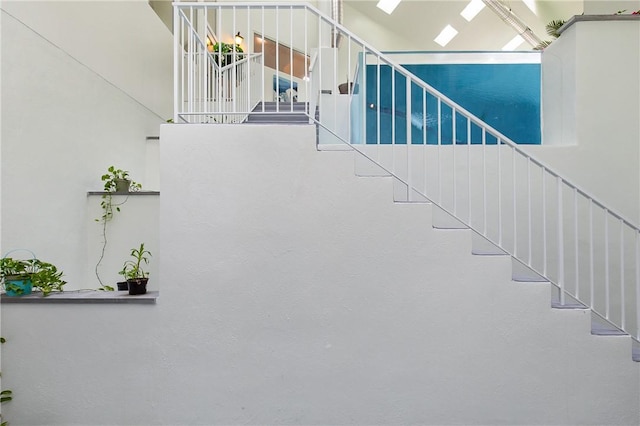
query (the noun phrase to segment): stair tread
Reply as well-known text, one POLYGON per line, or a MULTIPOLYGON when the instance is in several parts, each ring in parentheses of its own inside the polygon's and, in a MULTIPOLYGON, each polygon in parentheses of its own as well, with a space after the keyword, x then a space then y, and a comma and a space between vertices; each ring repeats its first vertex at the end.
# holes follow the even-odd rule
POLYGON ((629 334, 624 332, 604 318, 597 314, 592 312, 591 327, 591 335, 610 336, 624 336, 629 334))

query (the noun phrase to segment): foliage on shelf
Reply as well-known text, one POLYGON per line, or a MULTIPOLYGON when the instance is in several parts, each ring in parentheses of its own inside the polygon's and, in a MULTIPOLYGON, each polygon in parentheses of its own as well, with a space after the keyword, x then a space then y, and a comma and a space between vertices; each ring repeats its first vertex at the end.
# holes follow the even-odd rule
POLYGON ((96 221, 106 222, 112 220, 115 211, 120 212, 120 206, 126 202, 126 200, 119 204, 113 204, 113 199, 112 195, 115 193, 122 193, 127 194, 131 191, 137 191, 141 189, 141 185, 130 178, 128 170, 117 169, 113 166, 110 166, 105 174, 101 175, 101 179, 104 184, 104 191, 107 193, 102 196, 101 206, 103 210, 102 216, 98 219, 96 221))
POLYGON ((558 20, 553 20, 548 23, 545 28, 548 35, 554 39, 544 41, 534 48, 536 50, 543 50, 547 47, 556 39, 560 37, 559 29, 568 21, 560 19, 558 20))
POLYGON ((218 65, 222 67, 236 61, 243 59, 244 55, 242 55, 243 51, 240 45, 236 44, 231 44, 222 42, 218 42, 213 45, 211 52, 214 56, 218 65), (234 52, 236 57, 234 61, 234 52))
POLYGON ((95 268, 95 274, 101 286, 98 290, 114 291, 114 287, 104 284, 99 274, 99 268, 104 258, 107 242, 107 223, 113 219, 115 212, 120 212, 120 207, 127 202, 129 193, 133 191, 138 191, 142 188, 141 184, 134 181, 130 178, 128 170, 119 169, 112 165, 108 168, 106 173, 101 176, 105 193, 102 197, 101 205, 102 211, 102 216, 94 220, 102 225, 102 231, 103 243, 100 256, 95 268), (122 202, 116 204, 113 200, 113 195, 118 193, 128 195, 122 202))
MULTIPOLYGON (((553 20, 548 23, 545 28, 548 35, 554 39, 541 42, 541 43, 533 49, 537 50, 543 50, 547 47, 556 39, 560 37, 559 29, 568 21, 560 19, 558 20, 553 20)), ((618 10, 614 15, 623 15, 627 10, 618 10)), ((640 10, 630 12, 631 15, 640 15, 640 10)))
POLYGON ((62 280, 63 272, 58 270, 56 266, 50 263, 35 259, 22 260, 5 257, 0 260, 0 276, 6 291, 12 291, 18 295, 22 294, 23 289, 10 282, 8 278, 20 280, 30 280, 34 288, 39 289, 45 297, 53 291, 62 291, 66 281, 62 280))
POLYGON ((139 247, 131 249, 130 255, 133 259, 125 262, 121 271, 119 273, 128 279, 133 279, 148 278, 149 274, 148 272, 144 271, 143 266, 148 265, 151 254, 144 246, 142 242, 139 247))

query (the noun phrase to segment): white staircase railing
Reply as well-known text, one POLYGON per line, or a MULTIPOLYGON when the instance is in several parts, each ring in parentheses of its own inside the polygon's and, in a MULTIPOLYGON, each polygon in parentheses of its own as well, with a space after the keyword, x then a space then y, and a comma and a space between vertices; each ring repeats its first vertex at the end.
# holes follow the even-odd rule
POLYGON ((278 111, 293 111, 294 101, 305 102, 309 122, 318 125, 321 137, 347 146, 360 154, 361 174, 386 174, 394 177, 401 202, 430 201, 557 287, 559 307, 578 306, 588 308, 601 320, 608 333, 630 334, 636 342, 640 341, 640 231, 636 226, 546 165, 499 132, 390 59, 310 5, 262 3, 175 3, 176 93, 175 122, 241 122, 251 113, 265 113, 264 109, 251 112, 258 103, 278 98, 278 82, 284 79, 289 88, 297 87, 296 96, 275 104, 278 111), (260 59, 246 60, 245 71, 235 68, 236 78, 221 78, 212 56, 201 50, 205 44, 198 34, 198 21, 210 23, 219 40, 229 39, 238 32, 246 34, 250 44, 245 51, 252 51, 265 35, 275 42, 275 52, 264 51, 260 59), (344 80, 337 76, 352 76, 357 69, 357 79, 345 95, 338 95, 336 89, 344 80), (232 100, 224 105, 208 99, 210 87, 216 87, 219 101, 221 91, 232 100), (390 85, 391 97, 390 108, 381 107, 381 86, 390 85), (219 81, 239 81, 229 86, 218 86, 219 81), (236 80, 238 71, 249 77, 236 80), (319 110, 319 119, 315 119, 315 104, 319 110), (304 60, 294 61, 294 53, 304 60))

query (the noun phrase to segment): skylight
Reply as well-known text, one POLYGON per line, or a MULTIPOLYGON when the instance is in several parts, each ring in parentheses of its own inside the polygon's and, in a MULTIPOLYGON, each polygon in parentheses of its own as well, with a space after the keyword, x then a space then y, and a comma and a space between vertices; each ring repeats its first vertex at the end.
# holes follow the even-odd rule
POLYGON ((376 6, 388 14, 391 14, 395 9, 397 7, 401 0, 379 0, 379 1, 376 6))
POLYGON ((524 38, 520 35, 516 35, 513 39, 502 48, 503 51, 512 51, 516 49, 518 47, 524 42, 524 38))
POLYGON ((458 33, 458 31, 450 25, 447 25, 434 40, 437 43, 443 47, 445 47, 458 33))
POLYGON ((481 0, 471 0, 467 6, 463 10, 460 14, 469 22, 485 7, 485 3, 481 0))
POLYGON ((523 1, 528 8, 536 15, 538 14, 537 11, 537 6, 535 2, 535 0, 523 0, 523 1))

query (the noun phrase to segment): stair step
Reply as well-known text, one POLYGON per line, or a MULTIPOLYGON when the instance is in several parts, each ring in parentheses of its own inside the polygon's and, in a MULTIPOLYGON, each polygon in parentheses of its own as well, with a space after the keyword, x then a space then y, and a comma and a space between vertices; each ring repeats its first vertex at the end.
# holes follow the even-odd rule
POLYGON ((548 280, 543 277, 521 262, 519 260, 512 258, 512 280, 518 282, 548 282, 548 280))
POLYGON ((606 336, 623 336, 628 334, 621 330, 599 315, 592 312, 591 325, 591 334, 595 335, 606 336))
POLYGON ((256 106, 252 111, 255 112, 263 112, 263 104, 264 106, 264 112, 306 112, 307 106, 308 104, 305 102, 293 102, 292 104, 288 102, 279 102, 281 103, 273 102, 259 102, 256 106))
POLYGON ((250 113, 245 123, 256 123, 263 124, 267 123, 288 124, 309 124, 309 120, 305 113, 299 113, 282 112, 278 113, 250 113))
POLYGON ((507 253, 481 235, 473 231, 472 236, 472 254, 477 255, 507 255, 507 253))
POLYGON ((424 196, 413 189, 409 189, 408 185, 396 178, 393 178, 393 198, 394 202, 399 203, 431 203, 431 201, 424 196))
POLYGON ((553 286, 551 288, 551 307, 557 309, 589 309, 586 305, 577 300, 573 297, 565 293, 564 305, 561 301, 560 293, 560 288, 553 286))
POLYGON ((442 209, 434 205, 433 210, 432 227, 438 229, 469 229, 466 225, 442 209))

